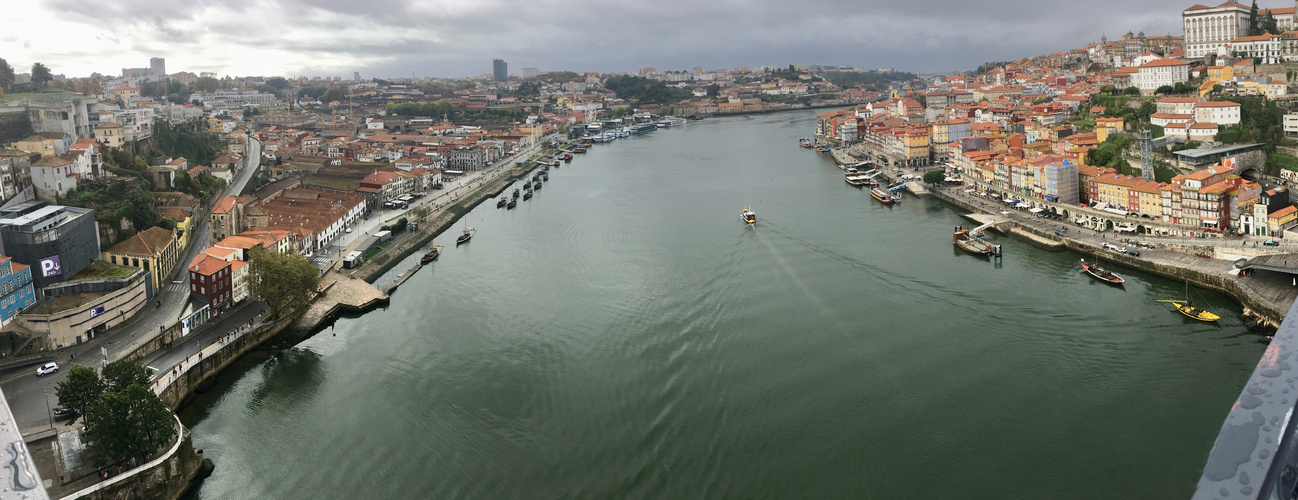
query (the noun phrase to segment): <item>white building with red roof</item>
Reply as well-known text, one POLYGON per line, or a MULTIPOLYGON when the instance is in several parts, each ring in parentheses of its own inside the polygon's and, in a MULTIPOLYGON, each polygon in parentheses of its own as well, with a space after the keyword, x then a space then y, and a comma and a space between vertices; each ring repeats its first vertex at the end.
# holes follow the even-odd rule
POLYGON ((1185 56, 1192 59, 1197 59, 1212 53, 1217 53, 1219 48, 1235 39, 1248 34, 1250 13, 1250 7, 1233 1, 1228 1, 1215 6, 1208 6, 1196 4, 1184 10, 1182 14, 1185 56))

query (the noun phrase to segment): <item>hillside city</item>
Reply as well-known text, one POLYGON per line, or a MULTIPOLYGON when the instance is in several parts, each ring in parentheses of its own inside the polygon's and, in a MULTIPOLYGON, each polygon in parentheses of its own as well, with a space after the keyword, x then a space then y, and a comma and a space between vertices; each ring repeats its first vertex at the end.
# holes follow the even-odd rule
MULTIPOLYGON (((586 138, 592 130, 655 124, 668 117, 689 120, 823 108, 807 140, 852 162, 869 160, 915 172, 943 172, 933 182, 958 184, 969 194, 1062 217, 1065 226, 1144 237, 1230 240, 1237 245, 1280 245, 1298 238, 1298 209, 1288 190, 1298 179, 1298 15, 1293 7, 1262 8, 1229 2, 1180 10, 1183 35, 1103 34, 1083 47, 940 74, 915 74, 901 69, 801 64, 675 71, 652 68, 617 74, 523 68, 511 73, 505 60, 490 61, 491 72, 468 78, 390 78, 224 75, 168 71, 163 56, 113 75, 57 75, 58 60, 17 68, 0 58, 0 338, 0 369, 30 370, 157 359, 192 332, 213 330, 213 340, 176 359, 173 373, 132 372, 139 385, 159 395, 193 354, 248 330, 296 318, 336 280, 328 274, 399 253, 393 237, 429 224, 465 190, 484 185, 511 167, 532 166, 534 152, 586 138)), ((66 383, 24 379, 5 391, 19 429, 54 429, 54 409, 74 420, 84 415, 93 435, 94 396, 76 408, 66 383)), ((144 451, 107 451, 67 492, 106 479, 175 439, 167 434, 144 451)))

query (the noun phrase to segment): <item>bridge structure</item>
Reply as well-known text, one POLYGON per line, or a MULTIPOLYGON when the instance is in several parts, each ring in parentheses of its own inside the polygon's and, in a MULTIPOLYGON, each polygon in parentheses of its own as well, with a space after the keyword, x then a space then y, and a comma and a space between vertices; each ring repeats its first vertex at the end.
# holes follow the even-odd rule
MULTIPOLYGON (((1197 500, 1240 499, 1290 499, 1298 497, 1298 419, 1293 418, 1298 405, 1298 301, 1294 301, 1236 401, 1228 413, 1203 469, 1193 498, 1197 500)), ((1298 277, 1298 253, 1277 253, 1236 260, 1235 267, 1242 270, 1260 270, 1284 273, 1298 277)))

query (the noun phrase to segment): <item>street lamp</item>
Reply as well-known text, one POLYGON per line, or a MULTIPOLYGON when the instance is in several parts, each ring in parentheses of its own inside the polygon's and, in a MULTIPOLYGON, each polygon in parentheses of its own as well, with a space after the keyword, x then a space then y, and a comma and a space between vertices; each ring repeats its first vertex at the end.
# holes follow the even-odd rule
POLYGON ((53 429, 52 416, 52 411, 50 407, 48 396, 48 390, 42 390, 45 400, 47 408, 47 415, 50 428, 53 429))

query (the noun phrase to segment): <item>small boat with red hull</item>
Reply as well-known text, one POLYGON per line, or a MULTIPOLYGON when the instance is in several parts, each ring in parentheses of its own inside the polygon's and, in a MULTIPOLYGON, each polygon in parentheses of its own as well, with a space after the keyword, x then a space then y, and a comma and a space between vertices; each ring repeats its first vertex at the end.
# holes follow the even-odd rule
POLYGON ((1090 264, 1086 263, 1084 259, 1080 259, 1080 266, 1084 269, 1086 273, 1099 280, 1113 284, 1121 284, 1126 283, 1124 279, 1108 270, 1101 268, 1098 263, 1090 264))

